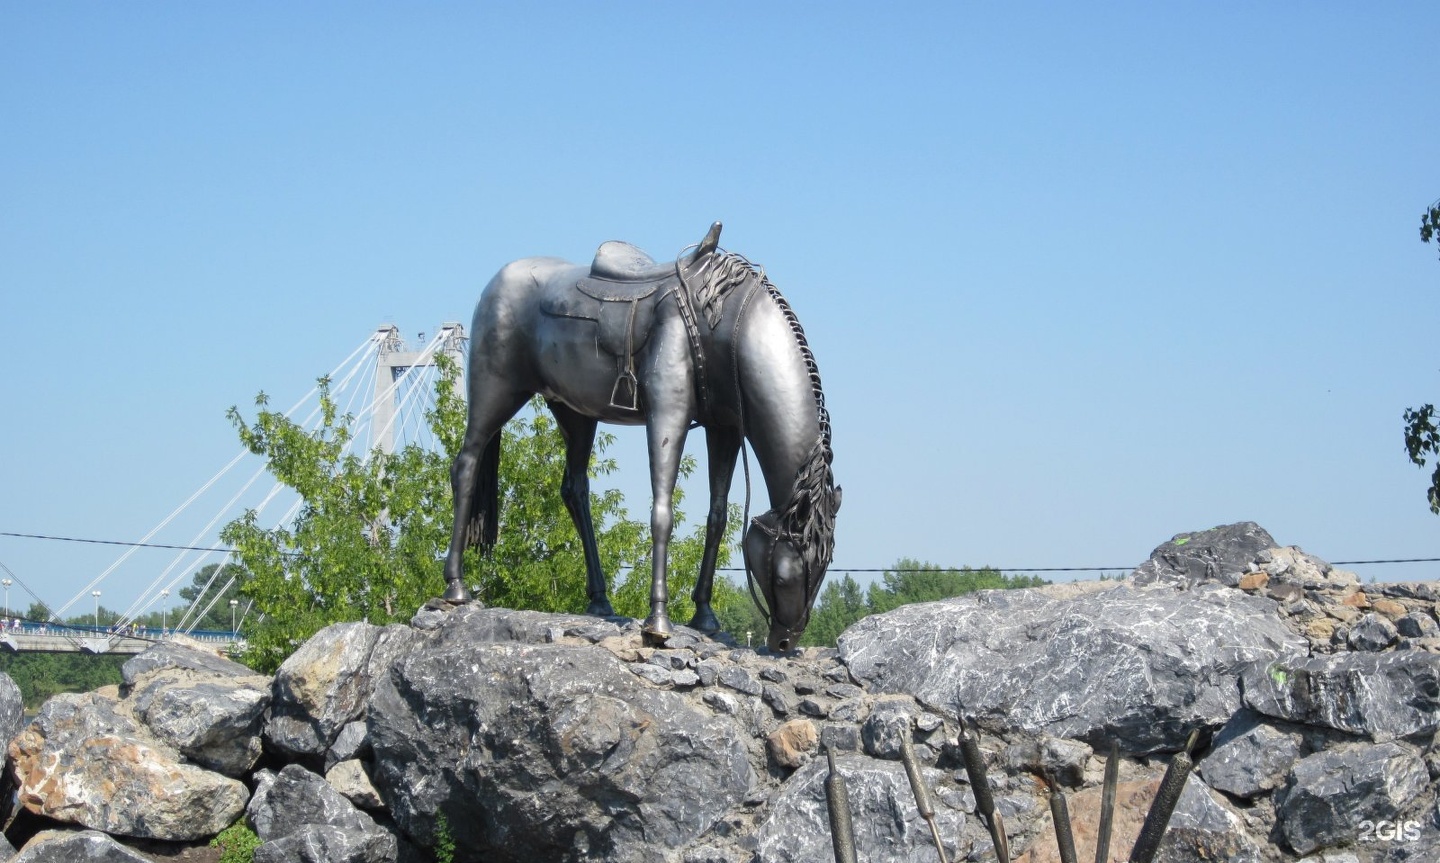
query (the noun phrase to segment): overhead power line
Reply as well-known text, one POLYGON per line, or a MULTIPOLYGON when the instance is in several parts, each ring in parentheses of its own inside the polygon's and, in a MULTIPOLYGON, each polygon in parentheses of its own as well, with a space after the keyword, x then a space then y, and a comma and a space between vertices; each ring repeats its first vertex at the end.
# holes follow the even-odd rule
POLYGON ((132 547, 192 551, 218 552, 227 553, 235 551, 234 549, 215 547, 205 547, 165 544, 147 542, 95 539, 0 531, 0 536, 77 543, 132 547))
MULTIPOLYGON (((51 541, 146 548, 226 553, 237 553, 234 548, 178 545, 143 542, 70 537, 5 531, 0 531, 0 536, 51 541)), ((1061 572, 1104 572, 1127 571, 1135 569, 1137 565, 1111 566, 1042 567, 1005 567, 988 565, 978 568, 1006 572, 1036 573, 1061 572)), ((831 565, 827 571, 831 573, 876 574, 891 572, 913 572, 940 571, 966 568, 934 566, 911 569, 898 569, 894 567, 847 567, 831 565)), ((1440 557, 1426 558, 1402 558, 1328 561, 1332 566, 1397 564, 1408 563, 1440 563, 1440 557)), ((742 567, 719 567, 718 571, 735 572, 744 572, 742 567)), ((287 555, 300 556, 295 551, 287 555)))

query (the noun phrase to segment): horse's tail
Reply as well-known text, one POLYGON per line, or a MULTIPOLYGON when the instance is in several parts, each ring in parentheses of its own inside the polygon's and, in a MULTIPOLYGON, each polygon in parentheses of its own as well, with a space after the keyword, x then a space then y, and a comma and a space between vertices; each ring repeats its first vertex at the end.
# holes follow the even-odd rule
POLYGON ((477 467, 478 475, 470 491, 470 517, 466 526, 466 546, 477 548, 488 556, 498 540, 499 483, 499 467, 502 435, 498 430, 486 444, 477 467))

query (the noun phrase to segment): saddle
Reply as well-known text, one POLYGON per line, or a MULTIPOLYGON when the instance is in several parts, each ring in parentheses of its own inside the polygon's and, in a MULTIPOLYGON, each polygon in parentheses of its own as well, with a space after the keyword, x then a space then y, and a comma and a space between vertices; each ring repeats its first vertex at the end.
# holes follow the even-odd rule
POLYGON ((696 249, 672 262, 658 263, 640 248, 624 241, 606 241, 598 249, 588 275, 577 280, 574 292, 551 300, 541 307, 542 312, 554 316, 594 321, 597 325, 597 343, 602 351, 624 361, 609 398, 611 406, 633 411, 638 410, 638 383, 635 373, 635 356, 647 342, 659 302, 672 292, 676 292, 683 316, 688 312, 687 329, 694 316, 683 280, 684 267, 716 250, 722 223, 716 222, 696 249))

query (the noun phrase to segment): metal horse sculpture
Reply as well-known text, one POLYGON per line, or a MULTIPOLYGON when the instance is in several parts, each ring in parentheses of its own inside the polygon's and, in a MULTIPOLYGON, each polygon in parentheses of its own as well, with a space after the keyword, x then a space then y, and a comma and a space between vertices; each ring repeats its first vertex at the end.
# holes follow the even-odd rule
POLYGON ((605 242, 588 268, 551 257, 526 258, 505 266, 483 291, 473 317, 468 376, 468 422, 464 443, 452 466, 455 521, 445 568, 446 600, 467 601, 461 558, 467 545, 489 550, 497 539, 500 429, 535 393, 543 395, 566 441, 566 468, 560 491, 582 541, 587 570, 588 614, 613 615, 592 526, 587 472, 598 422, 646 426, 653 500, 651 609, 643 628, 648 641, 660 642, 670 635, 666 566, 673 521, 672 498, 687 432, 695 425, 705 427, 709 461, 710 500, 705 549, 693 597, 696 611, 690 625, 705 632, 720 628, 710 604, 716 556, 727 523, 729 490, 742 440, 749 440, 764 479, 772 509, 753 519, 742 541, 748 580, 763 593, 770 649, 791 650, 808 623, 810 610, 832 556, 834 522, 842 497, 833 480, 830 424, 816 364, 801 327, 788 303, 759 269, 740 256, 718 249, 718 221, 697 248, 661 265, 630 243, 605 242))

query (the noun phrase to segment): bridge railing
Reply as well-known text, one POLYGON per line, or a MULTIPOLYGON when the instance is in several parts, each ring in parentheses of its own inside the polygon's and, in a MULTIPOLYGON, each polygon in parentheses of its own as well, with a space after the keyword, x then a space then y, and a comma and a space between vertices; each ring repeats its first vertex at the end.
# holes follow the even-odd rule
POLYGON ((159 642, 180 636, 228 651, 244 644, 239 632, 200 630, 184 633, 174 630, 141 626, 119 627, 102 627, 22 621, 17 625, 13 620, 0 624, 0 648, 15 652, 68 652, 130 654, 139 653, 159 642))

